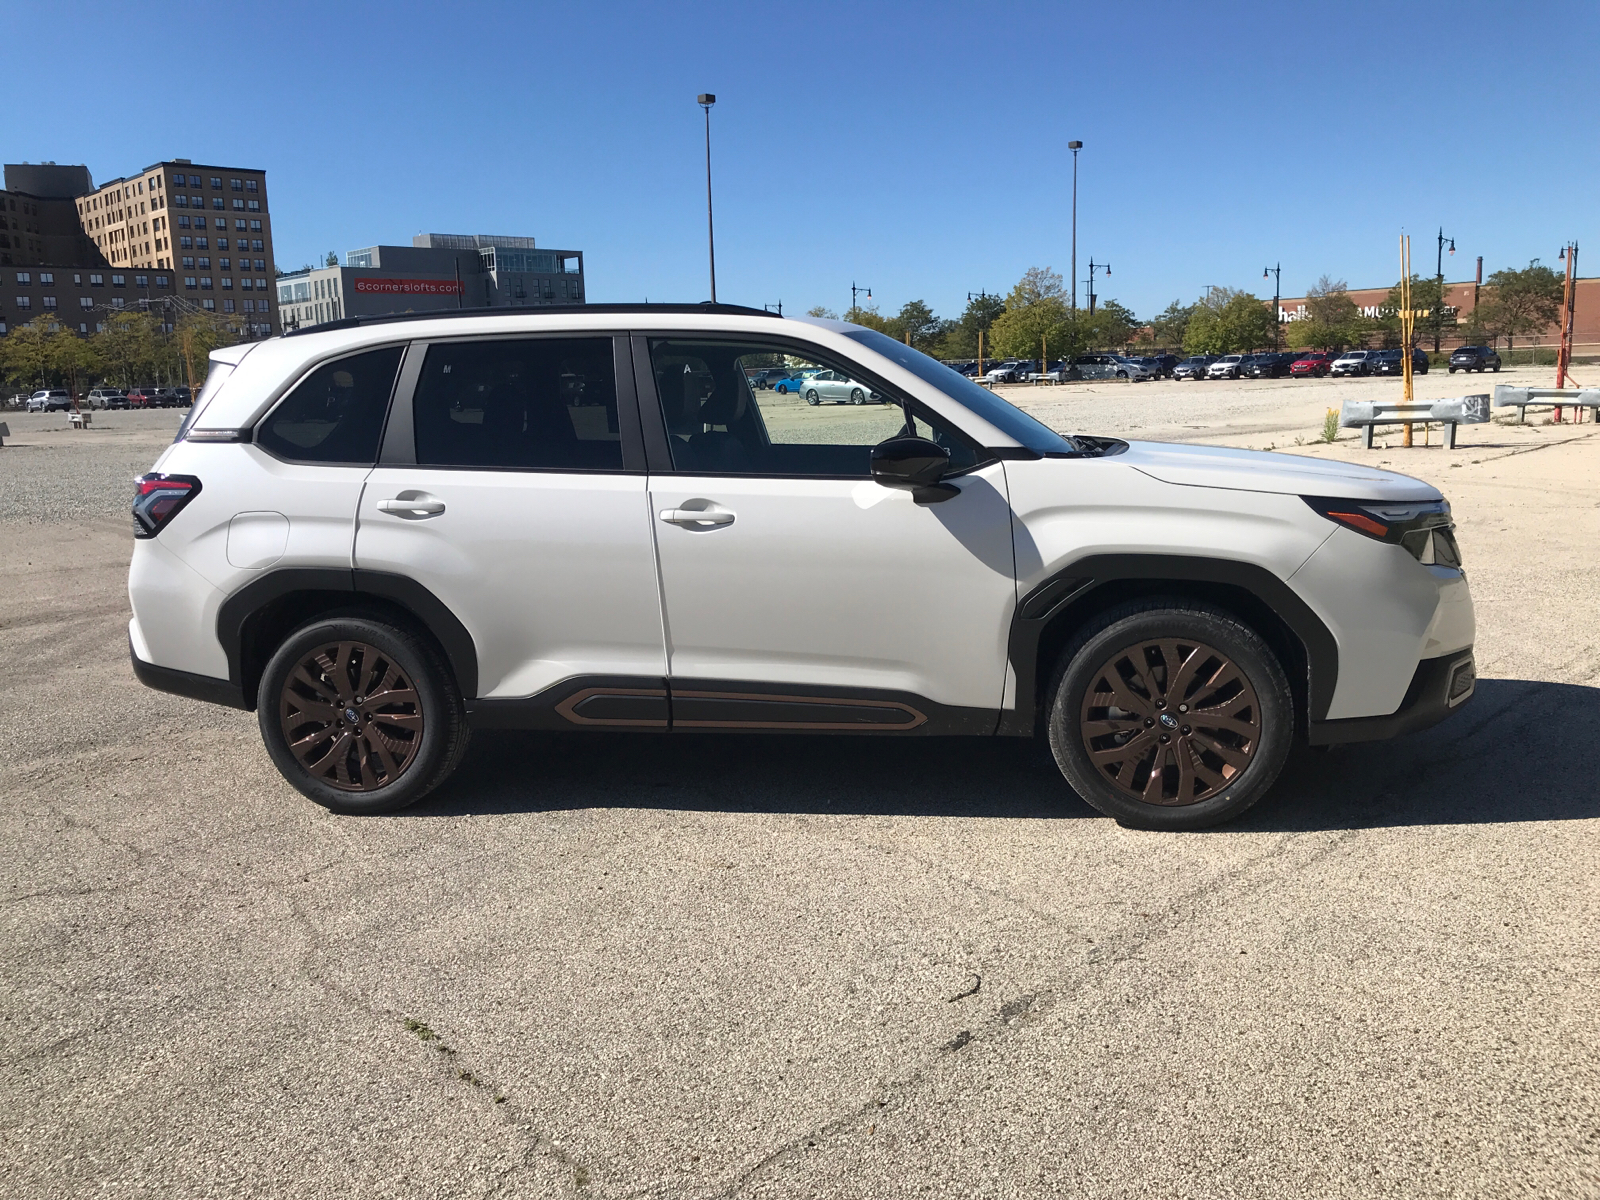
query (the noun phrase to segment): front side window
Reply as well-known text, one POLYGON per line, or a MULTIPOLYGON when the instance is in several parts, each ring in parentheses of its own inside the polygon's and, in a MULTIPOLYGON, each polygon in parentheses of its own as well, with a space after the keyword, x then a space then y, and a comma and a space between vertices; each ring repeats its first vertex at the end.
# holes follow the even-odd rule
POLYGON ((751 343, 666 339, 651 342, 652 366, 676 471, 712 474, 868 478, 872 446, 902 435, 932 439, 950 452, 952 469, 963 470, 979 463, 982 453, 963 434, 919 411, 909 411, 900 397, 882 391, 844 366, 789 347, 751 343), (779 373, 765 375, 758 391, 752 378, 762 371, 779 373))
POLYGON ((619 471, 624 467, 610 337, 504 340, 439 344, 429 349, 416 392, 413 410, 417 464, 424 466, 537 470, 619 471))
POLYGON ((401 356, 401 347, 389 347, 324 363, 297 385, 257 428, 256 441, 271 454, 290 460, 371 466, 376 460, 378 443, 401 356))

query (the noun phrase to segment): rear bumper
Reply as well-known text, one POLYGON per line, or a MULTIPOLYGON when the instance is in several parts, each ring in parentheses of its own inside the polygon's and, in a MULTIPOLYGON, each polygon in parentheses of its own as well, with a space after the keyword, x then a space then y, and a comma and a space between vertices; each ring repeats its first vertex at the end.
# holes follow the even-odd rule
POLYGON ((1307 739, 1311 745, 1328 745, 1387 739, 1422 730, 1437 724, 1470 700, 1475 690, 1475 666, 1471 647, 1465 650, 1420 661, 1400 708, 1386 716, 1353 718, 1310 722, 1307 739))
POLYGON ((144 685, 153 689, 238 709, 248 710, 251 706, 245 702, 241 688, 227 680, 159 666, 143 661, 135 650, 130 635, 129 652, 134 674, 144 685))

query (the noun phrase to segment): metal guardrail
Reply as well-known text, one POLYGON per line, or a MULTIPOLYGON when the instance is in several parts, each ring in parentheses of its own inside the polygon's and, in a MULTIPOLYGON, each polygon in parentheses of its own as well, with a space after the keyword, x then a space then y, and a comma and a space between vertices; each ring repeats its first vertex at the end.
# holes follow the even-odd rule
POLYGON ((1590 409, 1594 420, 1600 423, 1600 389, 1589 388, 1579 389, 1534 388, 1509 385, 1496 385, 1493 404, 1497 407, 1514 407, 1518 409, 1518 423, 1525 423, 1526 409, 1533 404, 1553 408, 1569 407, 1590 409))
POLYGON ((1339 424, 1340 428, 1362 428, 1364 448, 1372 449, 1374 427, 1382 425, 1398 425, 1438 423, 1446 427, 1446 448, 1454 449, 1457 426, 1461 424, 1487 423, 1490 419, 1490 394, 1473 394, 1430 402, 1345 401, 1341 406, 1339 424))

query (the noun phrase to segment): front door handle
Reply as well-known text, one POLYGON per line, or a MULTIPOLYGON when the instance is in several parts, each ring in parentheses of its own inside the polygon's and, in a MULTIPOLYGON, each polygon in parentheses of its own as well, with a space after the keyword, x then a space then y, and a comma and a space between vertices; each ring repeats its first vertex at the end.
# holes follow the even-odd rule
POLYGON ((662 521, 691 529, 699 529, 725 526, 735 522, 735 513, 716 510, 666 509, 660 512, 659 516, 662 521))
POLYGON ((376 506, 378 511, 410 520, 420 520, 443 513, 446 507, 444 503, 424 493, 403 493, 398 497, 379 501, 376 506))

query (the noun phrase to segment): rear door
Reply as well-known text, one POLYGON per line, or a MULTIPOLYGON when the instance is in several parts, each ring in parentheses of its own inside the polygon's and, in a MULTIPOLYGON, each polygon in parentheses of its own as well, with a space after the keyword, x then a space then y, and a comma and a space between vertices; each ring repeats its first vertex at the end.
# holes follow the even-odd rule
POLYGON ((665 662, 660 605, 630 363, 617 360, 614 338, 605 334, 458 339, 411 346, 379 465, 369 478, 360 509, 355 555, 357 569, 408 577, 423 585, 465 625, 476 648, 482 712, 504 700, 519 724, 616 724, 666 727, 665 662))

